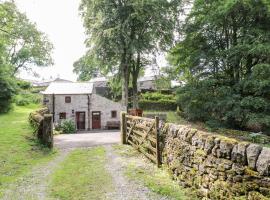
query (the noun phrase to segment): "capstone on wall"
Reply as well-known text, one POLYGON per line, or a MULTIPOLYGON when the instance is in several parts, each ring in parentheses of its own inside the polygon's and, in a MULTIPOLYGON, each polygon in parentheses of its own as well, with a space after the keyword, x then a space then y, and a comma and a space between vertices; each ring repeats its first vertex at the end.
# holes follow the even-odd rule
POLYGON ((243 199, 268 199, 270 196, 270 149, 259 145, 250 143, 237 141, 237 140, 196 130, 185 126, 170 124, 165 124, 161 131, 164 140, 162 144, 163 148, 163 163, 167 165, 172 174, 174 179, 182 186, 195 188, 200 196, 206 199, 234 199, 239 196, 243 199))

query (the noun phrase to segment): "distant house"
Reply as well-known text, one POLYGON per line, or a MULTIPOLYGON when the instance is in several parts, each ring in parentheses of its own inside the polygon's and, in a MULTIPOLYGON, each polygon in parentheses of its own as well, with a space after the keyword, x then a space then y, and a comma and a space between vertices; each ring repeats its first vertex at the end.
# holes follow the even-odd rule
POLYGON ((156 80, 156 76, 145 76, 138 79, 138 91, 149 90, 155 90, 157 89, 155 81, 156 80))
POLYGON ((45 104, 53 115, 54 123, 59 123, 63 120, 69 119, 74 121, 76 125, 76 129, 79 130, 106 129, 106 128, 115 127, 119 126, 120 122, 119 121, 120 113, 123 109, 120 103, 114 102, 108 99, 97 94, 93 90, 93 83, 88 82, 82 83, 56 82, 52 82, 45 91, 42 92, 44 96, 44 106, 45 104))
POLYGON ((36 86, 39 87, 48 87, 50 84, 55 82, 60 83, 72 83, 72 81, 59 78, 56 78, 56 79, 48 81, 40 82, 36 83, 36 86))
POLYGON ((104 77, 97 77, 92 79, 88 82, 93 84, 93 93, 98 94, 102 96, 105 96, 108 92, 109 89, 107 83, 108 85, 108 79, 104 77))

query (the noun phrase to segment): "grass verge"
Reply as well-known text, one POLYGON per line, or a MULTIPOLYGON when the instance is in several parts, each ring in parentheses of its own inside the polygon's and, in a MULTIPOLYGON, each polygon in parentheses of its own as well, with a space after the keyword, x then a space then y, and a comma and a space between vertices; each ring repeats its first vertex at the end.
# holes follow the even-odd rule
POLYGON ((39 144, 33 135, 33 131, 28 122, 28 117, 29 113, 38 108, 38 105, 30 105, 22 107, 15 106, 13 110, 8 113, 0 115, 0 180, 0 198, 3 194, 3 192, 7 185, 22 176, 26 173, 31 169, 33 165, 50 160, 54 156, 55 152, 48 149, 39 144))
POLYGON ((98 148, 74 150, 55 172, 52 177, 52 181, 49 188, 51 197, 56 199, 73 200, 94 199, 98 200, 105 199, 106 192, 110 192, 112 189, 112 181, 111 177, 105 169, 106 155, 105 149, 102 147, 96 147, 98 148))
POLYGON ((163 168, 158 168, 153 164, 149 162, 145 162, 145 160, 140 160, 142 159, 139 153, 130 146, 114 145, 114 150, 119 154, 125 158, 127 164, 128 163, 126 168, 125 175, 132 180, 141 182, 147 187, 154 192, 163 196, 166 196, 173 199, 181 200, 185 200, 196 199, 195 193, 190 189, 183 188, 176 183, 176 182, 172 180, 167 170, 163 168))
POLYGON ((167 122, 177 124, 189 126, 195 128, 199 130, 221 135, 228 137, 234 138, 240 141, 244 141, 254 143, 270 148, 270 137, 269 135, 261 134, 256 134, 246 131, 240 130, 230 129, 223 127, 212 127, 202 122, 191 122, 178 115, 176 112, 171 111, 165 112, 166 111, 161 112, 157 111, 144 111, 145 114, 153 114, 151 115, 158 114, 166 114, 167 118, 166 120, 167 122))

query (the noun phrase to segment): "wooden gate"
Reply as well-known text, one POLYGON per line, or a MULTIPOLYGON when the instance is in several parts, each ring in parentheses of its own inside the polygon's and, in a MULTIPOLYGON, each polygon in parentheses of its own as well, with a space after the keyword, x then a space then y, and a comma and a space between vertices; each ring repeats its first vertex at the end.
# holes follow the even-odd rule
POLYGON ((135 116, 127 115, 124 113, 122 113, 121 118, 121 123, 122 143, 125 144, 129 144, 146 156, 149 159, 153 162, 160 166, 161 162, 161 159, 159 145, 159 118, 155 116, 155 119, 146 118, 135 116))

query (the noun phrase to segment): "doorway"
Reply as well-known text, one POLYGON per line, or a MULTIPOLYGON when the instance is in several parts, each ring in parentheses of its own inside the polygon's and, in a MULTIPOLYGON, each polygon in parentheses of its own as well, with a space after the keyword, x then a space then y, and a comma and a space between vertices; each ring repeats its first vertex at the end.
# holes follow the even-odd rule
POLYGON ((85 130, 85 112, 76 112, 76 120, 77 130, 85 130))
POLYGON ((92 129, 100 129, 101 127, 101 112, 99 111, 93 111, 92 114, 92 129))

